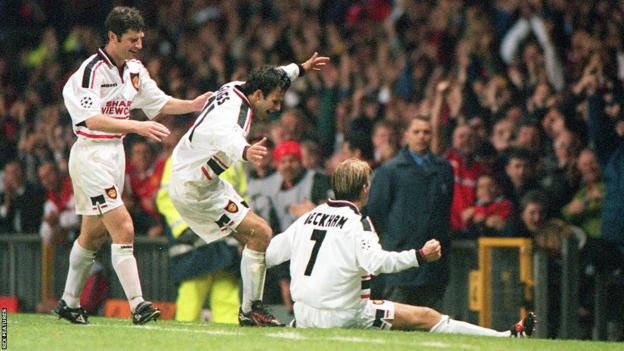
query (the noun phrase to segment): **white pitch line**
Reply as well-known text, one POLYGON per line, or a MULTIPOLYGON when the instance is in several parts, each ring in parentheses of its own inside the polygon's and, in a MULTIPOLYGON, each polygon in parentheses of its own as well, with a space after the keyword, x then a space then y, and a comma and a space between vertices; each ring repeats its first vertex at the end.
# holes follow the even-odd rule
POLYGON ((454 345, 443 342, 437 341, 426 341, 424 342, 418 342, 418 344, 426 347, 443 348, 457 348, 457 347, 468 350, 472 350, 479 349, 475 347, 470 345, 454 345))
POLYGON ((336 336, 335 336, 334 337, 324 338, 323 339, 338 341, 352 342, 357 343, 376 343, 380 344, 388 341, 380 339, 374 338, 376 339, 371 339, 359 337, 336 336))
POLYGON ((276 338, 280 338, 294 340, 308 340, 309 338, 298 333, 294 332, 282 332, 280 333, 273 333, 265 334, 264 336, 276 338))
MULTIPOLYGON (((136 326, 131 326, 131 328, 136 328, 161 331, 180 332, 196 333, 213 335, 230 336, 239 336, 243 335, 243 333, 218 330, 200 329, 178 328, 163 327, 152 325, 144 325, 140 326, 138 325, 136 326)), ((127 329, 127 326, 119 325, 106 325, 90 324, 86 326, 92 327, 115 328, 120 328, 127 329)))
MULTIPOLYGON (((309 337, 294 331, 283 332, 267 333, 262 336, 266 337, 287 339, 290 340, 324 340, 357 343, 388 344, 392 344, 410 346, 421 346, 435 348, 449 349, 449 348, 469 350, 476 350, 479 348, 471 345, 461 345, 451 344, 439 341, 419 341, 411 342, 387 340, 379 338, 351 337, 347 336, 313 337, 309 337)), ((150 330, 173 332, 181 332, 201 334, 238 337, 246 335, 240 332, 217 330, 181 328, 162 327, 154 325, 147 325, 137 326, 133 325, 129 328, 138 328, 150 330)), ((126 329, 129 326, 119 325, 89 324, 83 327, 121 328, 126 329)))

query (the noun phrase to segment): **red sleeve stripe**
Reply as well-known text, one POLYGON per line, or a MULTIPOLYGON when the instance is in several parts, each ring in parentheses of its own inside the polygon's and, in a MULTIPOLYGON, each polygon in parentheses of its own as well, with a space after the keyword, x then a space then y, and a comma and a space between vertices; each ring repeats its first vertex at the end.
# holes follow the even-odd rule
POLYGON ((253 118, 253 110, 249 108, 248 117, 246 120, 246 121, 245 125, 243 129, 246 133, 247 132, 250 130, 250 126, 253 118))
POLYGON ((209 174, 209 173, 205 167, 203 166, 202 165, 201 170, 202 172, 207 179, 208 177, 208 180, 212 180, 213 179, 209 174))
POLYGON ((114 66, 107 54, 107 53, 100 48, 98 51, 99 55, 106 61, 108 65, 113 66, 114 66))
POLYGON ((366 217, 367 220, 371 227, 373 232, 376 232, 376 230, 373 223, 370 218, 371 217, 366 217))

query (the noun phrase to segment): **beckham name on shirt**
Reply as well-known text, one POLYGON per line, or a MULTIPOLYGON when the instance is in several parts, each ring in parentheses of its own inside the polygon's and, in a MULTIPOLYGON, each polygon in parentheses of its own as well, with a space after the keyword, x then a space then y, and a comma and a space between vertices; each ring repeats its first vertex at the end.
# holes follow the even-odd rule
POLYGON ((344 224, 347 222, 348 218, 338 215, 334 215, 326 214, 319 212, 313 212, 308 215, 304 223, 305 224, 312 224, 316 226, 327 227, 338 227, 342 229, 344 224))

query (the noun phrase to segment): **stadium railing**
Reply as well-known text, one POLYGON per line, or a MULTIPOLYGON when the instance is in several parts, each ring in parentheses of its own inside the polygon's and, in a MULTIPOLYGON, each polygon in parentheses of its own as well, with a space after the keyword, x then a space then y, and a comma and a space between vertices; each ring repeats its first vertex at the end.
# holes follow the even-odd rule
MULTIPOLYGON (((34 312, 38 304, 46 299, 50 292, 59 296, 63 290, 68 267, 68 256, 72 244, 59 245, 48 251, 43 248, 40 236, 36 234, 2 234, 0 238, 0 296, 17 296, 19 300, 20 311, 34 312), (52 262, 52 266, 46 266, 43 261, 52 262), (46 259, 46 255, 53 256, 46 259)), ((150 238, 138 235, 135 239, 135 247, 134 251, 138 264, 144 296, 155 301, 175 301, 176 289, 170 278, 167 238, 150 238)), ((102 263, 110 284, 109 296, 119 298, 124 298, 124 292, 110 264, 110 245, 104 245, 97 255, 97 259, 102 263)))
POLYGON ((561 247, 561 255, 555 259, 548 249, 536 248, 533 258, 534 266, 535 296, 534 304, 536 313, 539 317, 539 322, 537 326, 536 337, 549 337, 548 327, 552 319, 558 320, 556 331, 551 331, 552 333, 556 332, 556 337, 564 339, 575 339, 580 337, 578 318, 579 302, 579 279, 580 275, 579 252, 579 243, 575 236, 567 238, 562 238, 561 247), (553 299, 559 300, 560 307, 557 311, 548 304, 553 299), (553 280, 557 287, 556 291, 549 290, 549 285, 553 286, 553 280), (559 296, 550 297, 551 292, 559 296))
MULTIPOLYGON (((52 267, 43 267, 42 261, 45 254, 38 234, 10 234, 0 236, 0 296, 18 296, 21 311, 32 312, 49 290, 58 295, 62 292, 66 276, 70 244, 55 247, 53 251, 52 267), (44 282, 45 275, 52 275, 48 286, 44 282)), ((443 312, 460 319, 476 323, 480 321, 479 304, 479 286, 483 287, 483 282, 479 280, 479 242, 471 240, 452 241, 451 255, 450 282, 445 295, 443 312)), ((154 301, 175 301, 176 289, 170 277, 167 239, 136 236, 135 251, 142 283, 144 295, 154 301)), ((578 244, 575 239, 563 240, 560 281, 560 296, 561 310, 558 336, 564 338, 578 338, 578 285, 579 275, 578 244)), ((521 274, 518 262, 519 256, 513 256, 503 249, 491 257, 488 269, 495 278, 504 280, 493 285, 493 292, 495 309, 504 309, 506 302, 517 315, 521 311, 513 306, 521 306, 526 303, 525 291, 527 287, 526 280, 518 279, 521 274), (509 267, 519 267, 515 271, 509 267)), ((548 281, 558 276, 548 272, 548 252, 534 248, 532 256, 532 304, 540 319, 536 335, 543 337, 548 336, 548 320, 553 317, 548 302, 548 281)), ((597 274, 597 288, 594 339, 605 339, 607 300, 605 290, 612 278, 597 274)), ((110 287, 109 297, 124 299, 124 293, 110 265, 110 245, 104 245, 98 256, 107 271, 110 287)), ((490 321, 496 321, 496 314, 490 321)))

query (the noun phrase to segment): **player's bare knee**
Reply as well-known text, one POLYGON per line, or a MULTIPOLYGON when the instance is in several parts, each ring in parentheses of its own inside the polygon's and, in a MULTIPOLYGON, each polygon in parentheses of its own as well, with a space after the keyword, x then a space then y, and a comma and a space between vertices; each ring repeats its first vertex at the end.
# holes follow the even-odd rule
POLYGON ((264 253, 268 247, 269 243, 271 239, 271 233, 269 232, 263 232, 260 234, 255 238, 256 240, 257 247, 261 248, 264 253))
POLYGON ((110 230, 109 229, 113 243, 133 243, 134 239, 134 226, 131 220, 122 222, 110 230))
POLYGON ((263 227, 261 235, 261 239, 263 243, 267 248, 269 244, 273 235, 273 232, 271 228, 266 224, 264 224, 263 227))
POLYGON ((246 247, 252 250, 260 252, 265 252, 268 246, 268 242, 257 236, 255 237, 249 237, 247 241, 246 242, 246 247))
POLYGON ((132 222, 133 221, 124 221, 126 222, 121 225, 121 231, 122 235, 127 236, 134 237, 134 226, 132 222))
POLYGON ((267 246, 268 244, 268 243, 271 239, 273 235, 273 232, 270 226, 265 222, 260 225, 260 229, 261 235, 267 242, 267 246))
POLYGON ((272 231, 270 227, 264 223, 260 223, 256 228, 251 230, 246 236, 247 240, 247 246, 254 250, 263 252, 266 251, 272 236, 272 231))

